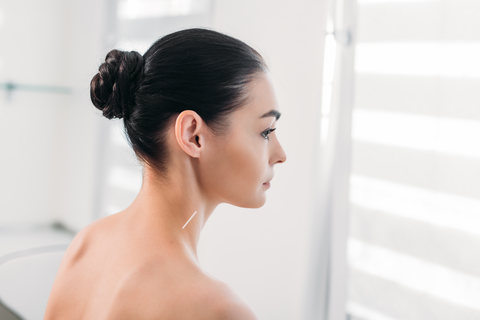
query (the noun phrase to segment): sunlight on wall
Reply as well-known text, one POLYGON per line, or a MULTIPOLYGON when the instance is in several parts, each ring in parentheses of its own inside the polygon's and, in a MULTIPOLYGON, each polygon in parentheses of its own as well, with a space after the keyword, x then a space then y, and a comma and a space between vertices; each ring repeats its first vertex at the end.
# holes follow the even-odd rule
POLYGON ((352 204, 390 214, 421 221, 444 227, 452 228, 480 236, 480 200, 472 198, 406 185, 385 180, 358 175, 352 175, 351 180, 350 199, 352 204))
POLYGON ((334 37, 333 33, 326 35, 325 42, 325 53, 323 69, 324 70, 323 77, 322 99, 321 116, 321 132, 320 134, 321 142, 324 143, 327 141, 330 119, 329 117, 330 113, 333 84, 335 67, 336 49, 336 41, 334 37))
POLYGON ((432 263, 374 245, 365 243, 354 238, 350 238, 349 243, 348 256, 351 267, 362 271, 388 280, 413 289, 423 293, 443 299, 473 309, 480 310, 480 306, 477 301, 480 301, 480 279, 437 264, 432 263))
POLYGON ((389 3, 387 4, 394 3, 400 3, 404 2, 409 3, 416 3, 435 2, 439 2, 443 0, 357 0, 358 3, 363 5, 374 4, 389 3))
POLYGON ((373 310, 362 305, 351 301, 347 303, 347 309, 350 314, 354 314, 356 317, 360 317, 361 319, 376 320, 397 320, 397 319, 392 318, 381 313, 375 310, 373 310))
POLYGON ((334 77, 335 58, 336 52, 336 42, 333 34, 327 34, 325 41, 325 50, 324 67, 323 82, 322 107, 322 116, 328 116, 330 112, 331 104, 331 100, 332 88, 334 77))
POLYGON ((465 157, 480 158, 480 148, 478 145, 478 137, 480 137, 480 121, 455 118, 384 111, 379 111, 363 109, 355 109, 353 115, 353 124, 352 133, 355 140, 422 150, 431 151, 465 157))

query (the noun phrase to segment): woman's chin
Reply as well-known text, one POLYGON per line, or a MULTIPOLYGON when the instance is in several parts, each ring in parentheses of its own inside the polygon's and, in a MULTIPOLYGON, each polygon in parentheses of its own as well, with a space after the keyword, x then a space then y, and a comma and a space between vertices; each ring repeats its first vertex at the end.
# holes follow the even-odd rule
POLYGON ((256 192, 247 196, 243 193, 243 197, 235 197, 235 200, 232 196, 227 203, 228 203, 235 206, 243 208, 248 208, 253 209, 263 207, 266 202, 266 195, 268 188, 267 188, 263 185, 261 186, 256 191, 256 192))
POLYGON ((243 205, 241 207, 254 209, 262 207, 266 202, 266 195, 267 194, 263 193, 264 194, 255 199, 253 199, 247 203, 246 203, 243 205))

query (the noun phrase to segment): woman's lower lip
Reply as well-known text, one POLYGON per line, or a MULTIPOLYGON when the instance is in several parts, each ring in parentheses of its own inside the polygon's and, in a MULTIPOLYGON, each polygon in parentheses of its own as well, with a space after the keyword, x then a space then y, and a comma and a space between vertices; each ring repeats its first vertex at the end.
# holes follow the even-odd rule
POLYGON ((263 183, 264 186, 270 187, 270 182, 265 182, 267 183, 263 183))

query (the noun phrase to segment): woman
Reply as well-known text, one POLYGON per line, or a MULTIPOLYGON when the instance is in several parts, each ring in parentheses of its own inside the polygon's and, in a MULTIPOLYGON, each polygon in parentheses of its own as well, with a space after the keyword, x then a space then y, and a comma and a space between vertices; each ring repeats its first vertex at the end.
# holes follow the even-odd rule
POLYGON ((77 234, 64 256, 49 298, 45 319, 145 319, 248 320, 257 319, 254 313, 232 289, 202 270, 197 257, 197 246, 202 228, 217 205, 223 203, 249 208, 258 208, 264 204, 275 164, 285 162, 286 156, 275 135, 275 124, 280 116, 271 81, 264 61, 258 53, 243 42, 217 32, 203 29, 188 29, 168 35, 155 42, 143 57, 136 52, 111 51, 90 84, 92 103, 108 118, 123 118, 126 133, 136 155, 144 166, 143 185, 134 202, 124 211, 95 221, 77 234))

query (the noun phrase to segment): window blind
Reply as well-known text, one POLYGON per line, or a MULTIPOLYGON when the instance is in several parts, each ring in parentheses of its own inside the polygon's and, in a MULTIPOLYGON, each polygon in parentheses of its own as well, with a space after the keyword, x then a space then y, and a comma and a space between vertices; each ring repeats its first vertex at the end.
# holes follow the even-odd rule
POLYGON ((355 58, 355 95, 352 130, 352 175, 350 181, 350 227, 348 245, 348 292, 347 309, 350 319, 377 320, 420 320, 480 319, 480 257, 477 253, 480 246, 480 63, 480 20, 478 16, 480 5, 478 1, 454 0, 359 0, 358 5, 358 34, 355 58))

